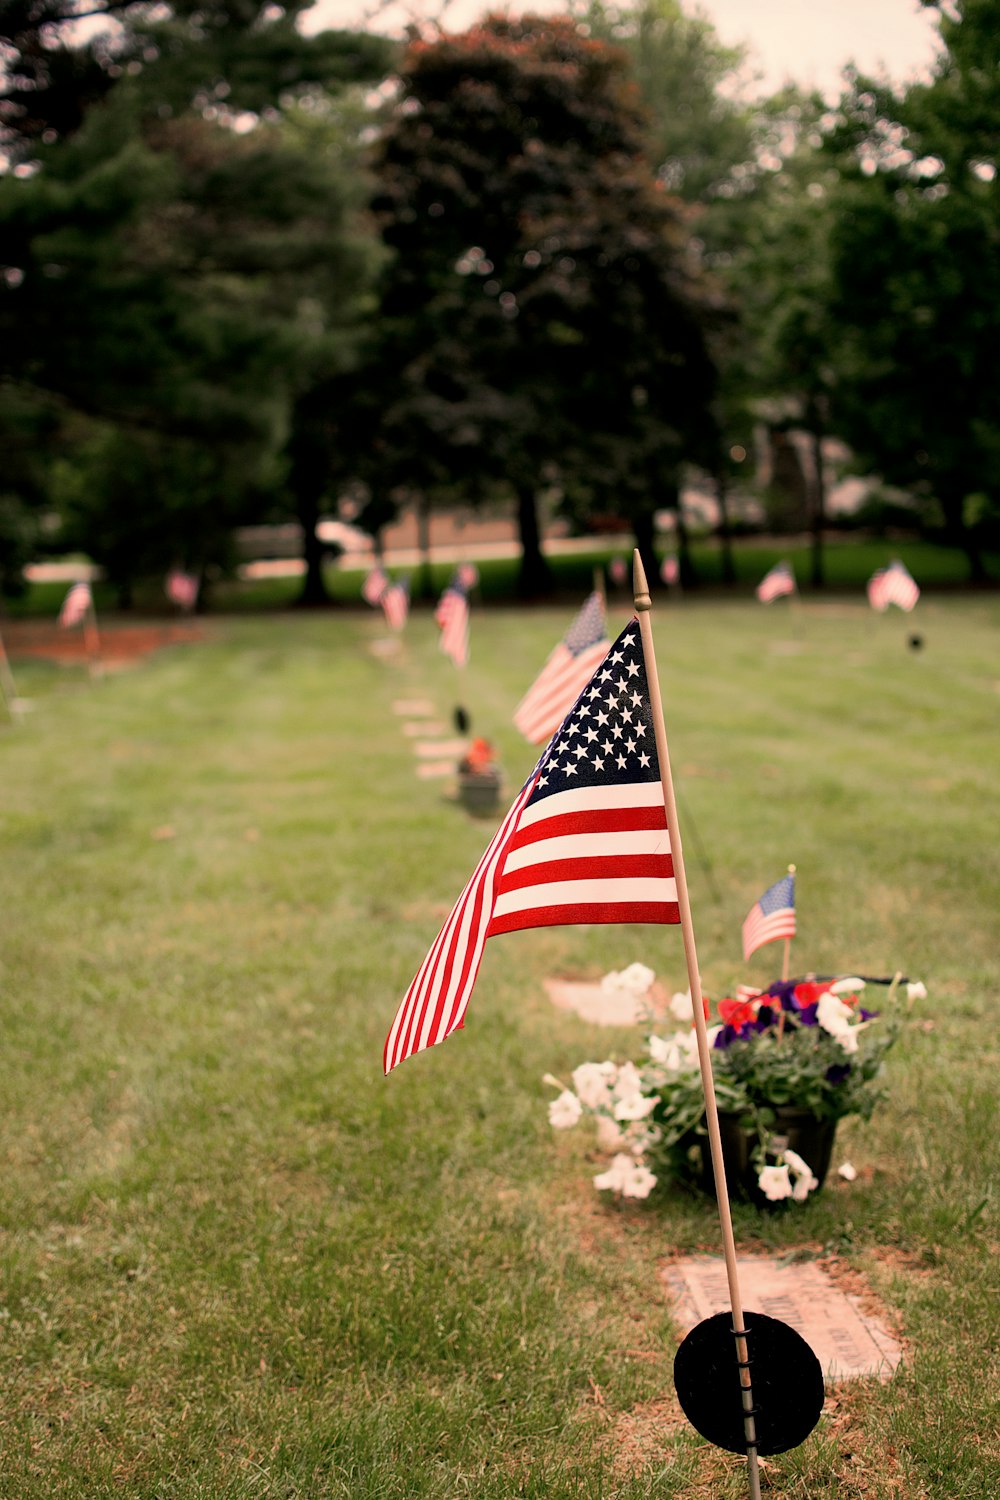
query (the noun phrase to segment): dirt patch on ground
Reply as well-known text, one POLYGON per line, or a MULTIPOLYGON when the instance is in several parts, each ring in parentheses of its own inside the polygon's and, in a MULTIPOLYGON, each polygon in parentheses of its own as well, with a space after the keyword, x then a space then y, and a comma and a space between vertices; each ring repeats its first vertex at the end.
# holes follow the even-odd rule
MULTIPOLYGON (((201 622, 189 620, 157 621, 101 624, 98 637, 100 661, 107 664, 126 664, 168 646, 194 643, 205 639, 205 628, 201 622)), ((3 637, 9 657, 42 657, 60 664, 84 664, 90 659, 88 643, 81 629, 62 629, 53 621, 18 620, 5 622, 3 637)))

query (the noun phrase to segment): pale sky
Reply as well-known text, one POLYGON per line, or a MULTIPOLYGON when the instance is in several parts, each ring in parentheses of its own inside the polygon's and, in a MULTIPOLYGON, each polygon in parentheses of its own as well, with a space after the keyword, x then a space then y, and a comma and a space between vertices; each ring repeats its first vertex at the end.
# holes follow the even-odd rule
MULTIPOLYGON (((751 64, 761 75, 760 92, 771 93, 789 78, 803 86, 819 88, 828 98, 838 96, 841 69, 852 60, 865 72, 887 76, 898 85, 926 75, 934 58, 936 38, 929 13, 915 0, 700 0, 684 9, 705 13, 724 43, 748 43, 751 64)), ((490 4, 483 0, 330 0, 317 0, 306 28, 349 26, 378 12, 378 28, 398 33, 409 19, 442 19, 449 30, 460 30, 491 9, 556 13, 565 8, 559 0, 536 0, 532 3, 490 4)))

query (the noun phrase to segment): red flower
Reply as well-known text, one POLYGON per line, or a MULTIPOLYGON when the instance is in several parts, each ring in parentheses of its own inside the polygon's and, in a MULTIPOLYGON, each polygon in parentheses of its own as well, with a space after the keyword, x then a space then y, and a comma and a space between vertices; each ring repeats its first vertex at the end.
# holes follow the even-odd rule
POLYGON ((735 1030, 739 1031, 742 1027, 756 1018, 757 1008, 757 1003, 753 1001, 745 1001, 730 999, 724 999, 719 1002, 718 1009, 720 1019, 735 1030))
POLYGON ((796 985, 793 992, 793 999, 800 1010, 816 1004, 821 996, 829 991, 831 982, 807 981, 796 985))

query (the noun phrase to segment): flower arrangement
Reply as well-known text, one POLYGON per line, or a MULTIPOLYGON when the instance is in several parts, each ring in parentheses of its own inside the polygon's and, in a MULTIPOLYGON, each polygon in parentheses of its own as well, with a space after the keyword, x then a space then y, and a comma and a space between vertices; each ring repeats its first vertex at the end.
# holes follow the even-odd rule
MULTIPOLYGON (((777 981, 762 991, 745 991, 717 1002, 717 1018, 708 1031, 716 1098, 720 1116, 731 1120, 749 1143, 747 1153, 754 1175, 754 1196, 765 1202, 804 1201, 821 1183, 827 1163, 808 1160, 792 1146, 782 1116, 794 1111, 829 1127, 846 1115, 869 1118, 882 1093, 883 1059, 898 1035, 898 975, 881 1013, 862 1004, 867 982, 855 977, 777 981)), ((646 1198, 661 1177, 706 1185, 701 1143, 705 1137, 704 1100, 690 996, 676 994, 669 1007, 679 1026, 670 1036, 648 1030, 643 1061, 583 1063, 573 1071, 571 1089, 548 1075, 546 1081, 561 1090, 549 1107, 549 1121, 556 1130, 570 1128, 586 1115, 596 1119, 598 1146, 614 1153, 609 1169, 594 1177, 595 1187, 635 1199, 646 1198)), ((921 983, 906 986, 909 999, 927 994, 921 983)))

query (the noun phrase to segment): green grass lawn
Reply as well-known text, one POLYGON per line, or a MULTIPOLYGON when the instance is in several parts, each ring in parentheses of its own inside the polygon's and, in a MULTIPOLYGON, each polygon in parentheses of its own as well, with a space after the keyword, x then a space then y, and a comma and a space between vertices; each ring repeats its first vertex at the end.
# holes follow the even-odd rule
MULTIPOLYGON (((678 1416, 670 1379, 676 1336, 657 1272, 676 1250, 719 1250, 715 1204, 674 1189, 625 1209, 599 1200, 590 1183, 601 1165, 585 1132, 552 1133, 542 1074, 639 1051, 637 1034, 596 1028, 549 1005, 541 980, 556 973, 594 977, 641 959, 673 989, 685 985, 677 928, 542 929, 490 941, 464 1032, 382 1078, 381 1045, 399 1000, 493 830, 459 811, 437 781, 420 781, 393 700, 426 696, 447 721, 459 701, 500 749, 512 794, 535 758, 510 725, 511 711, 573 612, 475 610, 471 667, 461 676, 439 652, 430 616, 416 615, 396 659, 371 653, 383 630, 375 611, 210 620, 203 645, 171 649, 92 683, 82 670, 13 659, 19 692, 34 705, 16 729, 0 725, 0 969, 3 1193, 0 1197, 0 1496, 5 1500, 251 1500, 456 1500, 745 1496, 742 1463, 709 1447, 678 1416)), ((890 1097, 869 1125, 843 1122, 836 1150, 859 1170, 788 1214, 733 1210, 741 1247, 829 1258, 863 1277, 908 1347, 894 1380, 839 1385, 814 1436, 766 1467, 766 1494, 803 1500, 988 1500, 998 1474, 996 1145, 998 792, 995 741, 1000 703, 1000 603, 987 597, 922 600, 916 615, 875 617, 859 599, 810 604, 674 603, 658 609, 654 626, 703 977, 709 994, 771 978, 777 947, 740 964, 739 926, 751 902, 793 861, 799 866, 797 968, 920 976, 928 985, 889 1061, 890 1097)))

